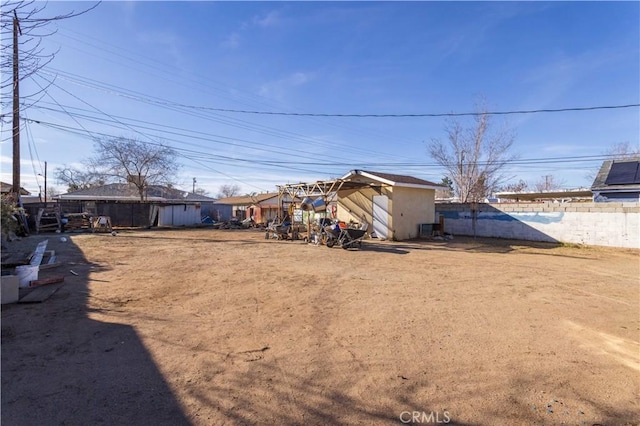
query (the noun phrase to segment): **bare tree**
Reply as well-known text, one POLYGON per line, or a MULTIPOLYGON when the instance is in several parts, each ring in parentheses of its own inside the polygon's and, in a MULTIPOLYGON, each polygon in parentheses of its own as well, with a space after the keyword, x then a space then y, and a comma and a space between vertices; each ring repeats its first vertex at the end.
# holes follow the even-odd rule
POLYGON ((90 188, 94 186, 105 185, 105 179, 95 171, 91 170, 87 170, 83 171, 79 169, 65 165, 65 166, 56 169, 55 173, 55 177, 58 182, 66 185, 69 192, 90 188))
POLYGON ((53 199, 53 197, 60 195, 60 191, 57 188, 53 187, 48 187, 46 191, 46 198, 49 200, 53 199))
POLYGON ((513 132, 506 125, 494 133, 491 128, 491 117, 488 113, 485 105, 481 104, 479 111, 474 117, 474 124, 466 129, 458 120, 452 120, 448 122, 445 128, 447 135, 446 141, 434 137, 428 147, 429 153, 436 162, 447 170, 448 177, 453 181, 455 192, 460 202, 476 202, 487 196, 498 187, 504 178, 501 171, 508 162, 517 157, 509 153, 515 139, 513 132))
MULTIPOLYGON (((54 59, 57 51, 46 51, 42 45, 43 38, 53 35, 56 31, 50 24, 54 22, 79 16, 88 12, 98 6, 99 2, 92 6, 80 12, 72 11, 66 14, 51 16, 42 16, 46 6, 46 2, 32 1, 2 1, 0 8, 1 35, 3 40, 2 47, 1 73, 2 77, 0 86, 3 92, 2 107, 4 108, 10 98, 5 97, 5 89, 12 88, 15 84, 13 72, 14 61, 12 35, 15 26, 17 26, 19 37, 18 45, 19 57, 19 82, 31 76, 54 59)), ((23 99, 31 95, 22 95, 23 99)))
POLYGON ((166 185, 170 184, 180 167, 177 161, 177 154, 172 148, 160 143, 152 143, 121 137, 112 139, 100 139, 95 142, 96 156, 89 160, 90 168, 96 170, 109 181, 125 181, 135 185, 139 193, 141 202, 145 199, 146 189, 151 185, 166 185))
POLYGON ((240 192, 240 187, 236 184, 223 184, 225 185, 221 185, 217 195, 218 198, 223 198, 232 197, 238 195, 240 192))
POLYGON ((528 189, 528 183, 521 179, 516 183, 512 183, 504 185, 500 188, 500 191, 505 192, 513 192, 515 193, 522 192, 528 189))
POLYGON ((540 178, 534 185, 535 190, 539 192, 546 192, 561 189, 563 182, 558 180, 552 175, 545 175, 540 178))
MULTIPOLYGON (((99 3, 79 13, 72 12, 62 15, 43 17, 39 15, 47 4, 33 1, 2 1, 0 8, 0 47, 1 51, 0 68, 0 110, 5 111, 11 105, 13 168, 13 188, 15 200, 19 200, 20 176, 20 130, 21 126, 20 113, 27 105, 26 100, 40 93, 25 94, 20 92, 20 81, 31 76, 54 59, 56 52, 46 52, 42 45, 42 40, 53 33, 50 28, 51 23, 81 15, 96 7, 99 3)), ((0 114, 0 119, 4 125, 5 118, 8 114, 0 114)), ((41 92, 46 92, 46 87, 41 87, 41 92)))
POLYGON ((194 192, 194 194, 205 196, 208 196, 209 194, 209 192, 203 188, 196 188, 194 192))
POLYGON ((617 160, 636 158, 636 157, 640 156, 640 146, 633 147, 628 141, 614 144, 606 151, 606 155, 613 157, 612 159, 617 160))
MULTIPOLYGON (((631 145, 628 141, 613 144, 606 150, 602 154, 609 158, 607 159, 614 160, 620 160, 631 159, 640 157, 640 146, 636 145, 635 147, 631 145)), ((600 165, 597 168, 587 173, 586 177, 589 181, 593 182, 597 174, 600 169, 600 165)))

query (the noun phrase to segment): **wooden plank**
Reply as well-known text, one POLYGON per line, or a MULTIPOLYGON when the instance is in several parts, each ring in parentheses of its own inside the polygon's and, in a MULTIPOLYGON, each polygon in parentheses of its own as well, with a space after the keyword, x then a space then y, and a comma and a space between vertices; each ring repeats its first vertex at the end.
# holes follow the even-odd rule
POLYGON ((42 264, 39 266, 39 270, 44 270, 54 268, 61 266, 61 263, 59 262, 54 262, 52 263, 42 264))
POLYGON ((47 285, 34 288, 25 295, 18 300, 18 303, 40 303, 46 300, 50 297, 62 287, 65 283, 56 283, 58 284, 47 285))
POLYGON ((44 285, 48 285, 61 282, 64 282, 64 276, 60 275, 48 278, 35 280, 30 281, 29 287, 35 287, 44 285))

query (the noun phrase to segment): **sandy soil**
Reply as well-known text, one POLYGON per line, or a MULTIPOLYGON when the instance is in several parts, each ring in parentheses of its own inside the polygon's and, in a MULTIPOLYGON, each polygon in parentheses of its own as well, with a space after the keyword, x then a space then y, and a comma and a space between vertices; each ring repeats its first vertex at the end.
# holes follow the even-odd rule
POLYGON ((640 424, 640 251, 574 247, 479 239, 398 243, 366 241, 362 250, 345 250, 290 241, 265 240, 261 231, 201 230, 122 231, 115 237, 105 234, 70 234, 63 243, 59 235, 33 236, 11 244, 10 250, 30 251, 45 237, 63 265, 40 273, 40 278, 64 273, 65 285, 45 303, 2 306, 2 425, 95 424, 209 425, 230 424, 361 424, 444 423, 464 425, 571 424, 640 424))

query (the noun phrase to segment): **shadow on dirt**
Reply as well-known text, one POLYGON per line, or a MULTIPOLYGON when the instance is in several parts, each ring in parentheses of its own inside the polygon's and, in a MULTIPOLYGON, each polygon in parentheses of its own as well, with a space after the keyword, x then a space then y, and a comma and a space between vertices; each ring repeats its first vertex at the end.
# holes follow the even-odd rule
MULTIPOLYGON (((526 251, 527 254, 571 258, 586 259, 590 256, 577 256, 567 254, 557 250, 568 246, 561 243, 541 242, 479 237, 475 238, 471 237, 462 236, 449 240, 419 239, 400 242, 387 242, 385 243, 400 249, 410 250, 420 250, 461 251, 473 253, 490 253, 505 254, 526 251)), ((588 246, 569 246, 589 250, 588 246)))
MULTIPOLYGON (((200 404, 212 407, 233 424, 322 425, 349 425, 362 424, 385 425, 400 425, 409 422, 415 411, 418 418, 426 419, 431 416, 432 421, 412 422, 419 423, 436 424, 433 419, 437 416, 442 424, 446 416, 447 424, 462 426, 474 424, 457 421, 454 414, 425 406, 425 402, 416 400, 412 395, 414 390, 409 386, 400 391, 393 401, 374 407, 367 397, 359 398, 351 396, 346 393, 351 384, 347 381, 339 388, 326 386, 326 382, 333 380, 330 370, 319 371, 312 376, 299 376, 285 370, 286 360, 280 360, 265 355, 264 359, 248 362, 247 371, 243 374, 229 375, 223 386, 211 382, 204 392, 201 387, 188 391, 200 404), (264 398, 264 392, 268 393, 269 399, 264 398)), ((211 369, 226 377, 228 367, 221 361, 211 365, 211 369)))
MULTIPOLYGON (((57 236, 49 238, 48 249, 54 250, 61 266, 40 272, 39 278, 55 275, 64 275, 65 283, 56 293, 42 303, 2 305, 2 388, 1 403, 3 424, 12 425, 75 424, 137 424, 186 425, 190 424, 150 354, 133 328, 125 325, 99 322, 90 318, 87 306, 89 273, 103 268, 89 262, 69 237, 64 243, 57 236), (70 274, 70 268, 78 275, 70 274)), ((33 251, 38 242, 44 240, 46 236, 30 236, 10 245, 9 250, 33 251)))
POLYGON ((404 255, 410 253, 410 248, 406 249, 401 246, 396 244, 392 245, 384 245, 376 243, 369 242, 365 242, 362 246, 362 250, 377 252, 385 253, 398 254, 404 255))

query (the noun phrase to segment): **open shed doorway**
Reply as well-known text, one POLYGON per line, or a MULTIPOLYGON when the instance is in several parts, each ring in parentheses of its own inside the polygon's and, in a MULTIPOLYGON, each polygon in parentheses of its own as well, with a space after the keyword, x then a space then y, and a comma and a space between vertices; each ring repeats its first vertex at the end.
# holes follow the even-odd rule
POLYGON ((388 197, 385 195, 375 195, 373 198, 373 206, 372 210, 373 216, 373 231, 376 237, 380 239, 388 239, 388 234, 389 220, 388 197))

